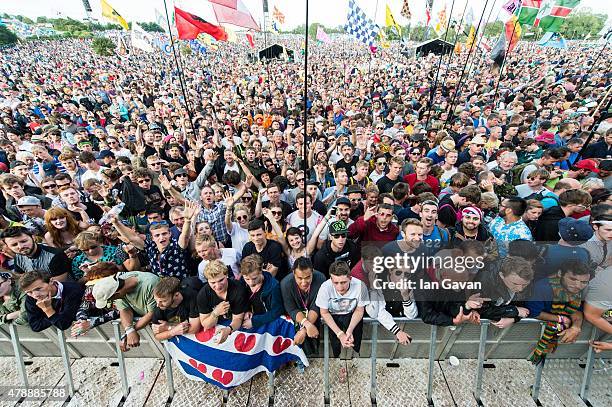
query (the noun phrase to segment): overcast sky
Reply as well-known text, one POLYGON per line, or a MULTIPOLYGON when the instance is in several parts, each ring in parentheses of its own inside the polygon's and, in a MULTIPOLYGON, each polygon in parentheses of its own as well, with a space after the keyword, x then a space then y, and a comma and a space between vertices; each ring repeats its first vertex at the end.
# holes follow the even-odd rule
MULTIPOLYGON (((59 15, 80 19, 86 17, 82 0, 2 0, 0 4, 0 13, 21 14, 33 18, 40 16, 55 17, 59 15)), ((345 23, 349 0, 309 0, 309 22, 318 22, 328 26, 337 26, 345 23)), ((158 8, 162 12, 164 5, 163 0, 107 0, 127 21, 154 21, 154 9, 158 8)), ((403 0, 355 0, 370 18, 376 17, 376 23, 384 24, 386 3, 388 4, 399 24, 405 25, 409 22, 399 14, 403 0)), ((280 29, 289 29, 305 22, 305 0, 269 0, 270 12, 275 4, 286 17, 285 23, 280 29)), ((175 4, 199 15, 204 18, 213 19, 210 4, 205 0, 166 0, 169 10, 175 4)), ((589 7, 598 12, 602 12, 612 16, 612 0, 583 0, 579 8, 589 7)), ((425 22, 425 0, 408 0, 413 17, 412 23, 425 22)), ((242 0, 259 24, 262 18, 262 0, 242 0)), ((489 0, 483 22, 487 18, 490 8, 495 7, 491 19, 495 19, 501 7, 507 0, 489 0)), ((469 0, 477 23, 487 0, 469 0)), ((432 19, 436 21, 438 11, 446 5, 448 15, 453 0, 434 0, 434 11, 432 19)), ((453 16, 460 16, 464 9, 467 0, 455 0, 453 16)), ((93 9, 94 18, 101 19, 100 0, 89 0, 93 9)))

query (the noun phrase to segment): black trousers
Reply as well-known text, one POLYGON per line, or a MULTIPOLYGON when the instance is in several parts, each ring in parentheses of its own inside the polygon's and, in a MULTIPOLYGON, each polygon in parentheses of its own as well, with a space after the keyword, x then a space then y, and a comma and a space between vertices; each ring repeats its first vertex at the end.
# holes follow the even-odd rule
MULTIPOLYGON (((353 313, 342 315, 332 315, 335 322, 342 331, 346 332, 350 324, 353 313)), ((363 318, 356 326, 353 332, 354 342, 353 348, 358 354, 359 352, 362 338, 363 328, 363 318)), ((341 352, 342 346, 339 340, 330 328, 330 341, 334 357, 338 358, 341 352)))

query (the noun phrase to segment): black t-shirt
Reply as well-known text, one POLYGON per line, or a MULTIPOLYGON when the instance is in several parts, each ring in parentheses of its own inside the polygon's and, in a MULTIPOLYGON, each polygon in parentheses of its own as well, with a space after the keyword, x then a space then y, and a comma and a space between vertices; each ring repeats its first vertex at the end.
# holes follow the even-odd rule
POLYGON ((359 160, 359 158, 354 156, 351 160, 350 162, 345 162, 344 158, 340 160, 336 163, 336 170, 340 168, 342 168, 346 169, 346 171, 349 177, 355 174, 356 172, 356 164, 359 160))
POLYGON ((331 247, 331 241, 327 241, 320 250, 317 251, 313 259, 313 263, 314 269, 322 272, 327 277, 329 277, 329 269, 332 263, 337 260, 341 260, 347 262, 350 268, 354 267, 360 259, 360 254, 357 245, 352 241, 347 239, 346 243, 340 252, 334 252, 331 247))
MULTIPOLYGON (((95 220, 96 224, 104 214, 103 210, 99 206, 92 202, 88 201, 83 203, 86 207, 85 211, 90 218, 91 219, 95 220)), ((78 212, 69 211, 78 222, 83 220, 81 216, 78 212)))
POLYGON ((283 278, 287 271, 286 263, 283 259, 283 250, 281 244, 274 240, 267 240, 267 243, 261 252, 258 253, 253 242, 247 242, 243 248, 242 254, 242 258, 252 254, 257 254, 262 257, 264 264, 264 270, 268 263, 271 264, 278 268, 276 279, 280 281, 283 278))
POLYGON ((183 299, 179 305, 175 308, 170 308, 163 310, 157 307, 155 309, 153 314, 152 323, 157 324, 161 321, 165 321, 171 324, 177 324, 181 322, 187 321, 191 318, 199 318, 197 299, 198 292, 188 288, 184 288, 179 290, 183 298, 183 299))
POLYGON ((143 190, 145 194, 145 208, 150 209, 159 209, 164 208, 166 202, 165 201, 162 195, 162 192, 159 187, 155 185, 151 185, 151 187, 147 190, 143 190))
MULTIPOLYGON (((230 304, 230 310, 232 315, 242 314, 248 310, 248 301, 249 295, 245 288, 240 282, 228 278, 228 285, 226 299, 230 304)), ((225 300, 219 298, 212 288, 206 283, 197 296, 197 307, 199 314, 210 314, 217 305, 225 300)), ((224 319, 231 320, 231 315, 229 314, 219 316, 219 320, 224 319)))
POLYGON ((393 180, 389 179, 386 174, 378 180, 376 184, 378 188, 380 193, 389 193, 396 184, 400 182, 400 178, 393 180))
POLYGON ((47 274, 51 277, 56 277, 66 273, 70 273, 72 262, 67 256, 62 249, 50 247, 42 244, 38 244, 36 252, 30 257, 19 254, 15 256, 15 260, 14 264, 16 273, 22 273, 37 270, 47 274))

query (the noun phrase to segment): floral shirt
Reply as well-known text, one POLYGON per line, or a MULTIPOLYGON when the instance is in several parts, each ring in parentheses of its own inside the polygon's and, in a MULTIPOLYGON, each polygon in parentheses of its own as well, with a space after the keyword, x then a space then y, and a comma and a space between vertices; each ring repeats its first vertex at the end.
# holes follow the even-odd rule
MULTIPOLYGON (((122 265, 128 258, 128 256, 120 247, 116 246, 104 245, 106 246, 102 246, 103 252, 102 257, 96 262, 110 262, 114 263, 118 265, 122 265)), ((85 253, 81 253, 72 260, 72 275, 75 280, 78 280, 83 277, 84 273, 80 268, 83 263, 89 261, 85 253)))
POLYGON ((491 234, 498 243, 500 256, 505 256, 507 253, 507 248, 508 242, 516 240, 527 240, 532 241, 533 239, 531 232, 529 228, 522 219, 507 225, 502 217, 498 216, 490 223, 489 227, 491 234))

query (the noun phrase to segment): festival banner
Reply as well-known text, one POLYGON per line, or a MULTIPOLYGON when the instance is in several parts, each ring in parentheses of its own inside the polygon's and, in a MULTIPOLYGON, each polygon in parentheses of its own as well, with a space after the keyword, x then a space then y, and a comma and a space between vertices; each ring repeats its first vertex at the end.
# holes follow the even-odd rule
POLYGON ((322 26, 318 25, 317 28, 316 39, 321 42, 327 44, 331 43, 332 42, 330 38, 326 32, 324 30, 322 26))
POLYGON ((550 32, 546 32, 542 37, 538 43, 538 45, 546 47, 550 47, 560 49, 566 49, 567 45, 565 40, 560 33, 556 33, 550 32))
POLYGON ((228 390, 246 382, 258 373, 263 372, 274 372, 287 363, 294 361, 302 361, 303 365, 308 366, 308 361, 302 349, 293 342, 295 331, 294 323, 286 317, 281 317, 276 320, 255 329, 234 331, 223 344, 215 343, 215 327, 207 330, 203 330, 195 335, 191 334, 174 337, 164 343, 165 347, 181 372, 191 380, 207 382, 223 389, 228 390))
POLYGON ((154 51, 152 43, 153 39, 152 35, 148 33, 137 23, 133 21, 132 25, 131 36, 131 41, 132 47, 140 49, 146 52, 150 52, 154 51))
POLYGON ((404 0, 402 8, 400 12, 400 15, 407 19, 411 19, 411 13, 409 5, 408 0, 404 0))
POLYGON ((259 31, 260 29, 250 12, 241 0, 210 0, 213 10, 218 21, 218 23, 225 23, 234 25, 240 27, 247 28, 259 31))

